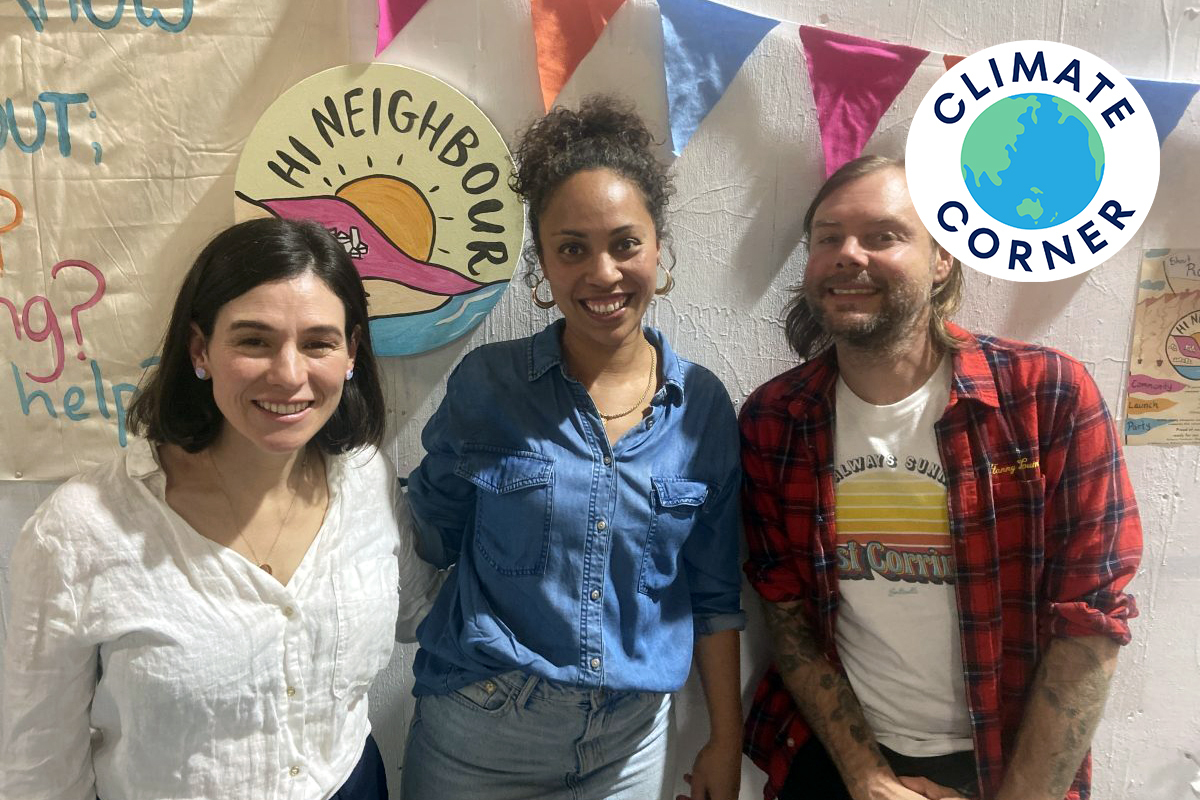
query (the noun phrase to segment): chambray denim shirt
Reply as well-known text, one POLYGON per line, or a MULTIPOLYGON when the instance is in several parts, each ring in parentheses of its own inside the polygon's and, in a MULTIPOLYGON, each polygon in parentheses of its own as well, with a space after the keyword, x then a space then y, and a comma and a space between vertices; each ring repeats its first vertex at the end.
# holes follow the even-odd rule
POLYGON ((689 673, 694 637, 745 626, 740 603, 739 542, 739 438, 733 409, 722 384, 704 368, 678 358, 658 330, 645 329, 646 338, 658 349, 665 384, 652 398, 650 414, 610 447, 600 415, 584 387, 566 373, 561 347, 562 319, 530 338, 486 345, 468 354, 450 376, 445 399, 422 433, 426 456, 409 478, 409 501, 418 525, 418 552, 440 568, 456 565, 418 632, 414 695, 443 694, 514 668, 577 687, 667 692, 679 689, 689 673))

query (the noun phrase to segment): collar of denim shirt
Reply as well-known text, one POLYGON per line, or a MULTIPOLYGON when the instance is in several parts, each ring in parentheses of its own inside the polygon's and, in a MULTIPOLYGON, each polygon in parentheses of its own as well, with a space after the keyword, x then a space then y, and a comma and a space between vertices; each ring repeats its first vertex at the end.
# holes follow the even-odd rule
MULTIPOLYGON (((529 346, 529 369, 528 378, 531 383, 540 378, 553 366, 561 366, 563 377, 572 380, 565 369, 561 343, 565 320, 560 318, 532 337, 529 346)), ((678 406, 684 401, 684 378, 680 360, 660 331, 648 326, 642 328, 646 338, 659 352, 664 385, 663 390, 655 395, 652 404, 659 402, 659 396, 665 396, 678 406)))

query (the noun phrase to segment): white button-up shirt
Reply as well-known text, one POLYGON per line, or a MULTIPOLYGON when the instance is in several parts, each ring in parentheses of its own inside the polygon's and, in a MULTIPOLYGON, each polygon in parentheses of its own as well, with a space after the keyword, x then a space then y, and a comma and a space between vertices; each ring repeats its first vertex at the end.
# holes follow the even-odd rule
POLYGON ((373 449, 328 459, 329 506, 321 529, 286 587, 235 552, 197 533, 164 502, 165 478, 150 444, 137 440, 120 459, 65 483, 41 506, 22 531, 11 560, 11 603, 0 700, 0 798, 69 800, 162 800, 166 798, 287 798, 322 800, 334 794, 356 765, 369 729, 366 691, 377 672, 388 663, 396 634, 410 638, 437 588, 434 570, 414 555, 407 508, 398 508, 396 481, 387 461, 373 449), (397 619, 397 586, 404 604, 397 619))

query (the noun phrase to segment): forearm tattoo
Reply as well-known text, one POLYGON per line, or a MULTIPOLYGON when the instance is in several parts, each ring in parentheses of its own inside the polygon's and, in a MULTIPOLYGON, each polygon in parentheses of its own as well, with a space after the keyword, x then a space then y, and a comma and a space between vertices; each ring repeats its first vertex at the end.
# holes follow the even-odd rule
POLYGON ((829 663, 806 618, 799 603, 789 608, 765 601, 764 606, 774 646, 775 662, 806 721, 829 751, 847 781, 851 781, 844 748, 850 741, 868 748, 874 765, 881 768, 887 764, 880 751, 849 681, 829 663))
POLYGON ((1065 793, 1072 782, 1103 713, 1111 674, 1093 649, 1073 639, 1063 638, 1054 641, 1056 653, 1045 656, 1039 665, 1035 683, 1043 700, 1057 718, 1062 731, 1062 745, 1054 751, 1046 790, 1055 795, 1065 793))

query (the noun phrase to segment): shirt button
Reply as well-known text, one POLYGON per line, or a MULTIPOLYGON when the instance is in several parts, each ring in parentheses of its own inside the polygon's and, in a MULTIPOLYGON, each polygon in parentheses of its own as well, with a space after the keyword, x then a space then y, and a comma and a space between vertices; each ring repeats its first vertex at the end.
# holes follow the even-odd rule
POLYGON ((608 466, 612 464, 612 458, 608 455, 604 456, 603 461, 604 465, 608 466))
POLYGON ((289 773, 292 777, 296 777, 300 774, 301 770, 299 766, 292 766, 289 771, 289 773))
POLYGON ((602 531, 606 530, 607 524, 604 519, 600 519, 596 525, 597 530, 602 531))
POLYGON ((599 669, 601 662, 599 658, 593 657, 590 662, 590 665, 593 670, 599 669))
POLYGON ((646 420, 646 425, 647 429, 652 428, 654 424, 654 418, 650 418, 646 420))
POLYGON ((593 589, 590 594, 591 599, 594 601, 598 601, 601 597, 601 593, 599 589, 593 589))
POLYGON ((786 744, 788 748, 794 748, 795 746, 795 742, 793 738, 792 737, 788 737, 787 741, 786 739, 786 744))
POLYGON ((286 695, 289 697, 293 697, 296 693, 296 689, 289 685, 286 689, 286 695))
POLYGON ((285 606, 282 610, 283 615, 288 618, 292 617, 294 613, 293 607, 289 606, 285 606))

